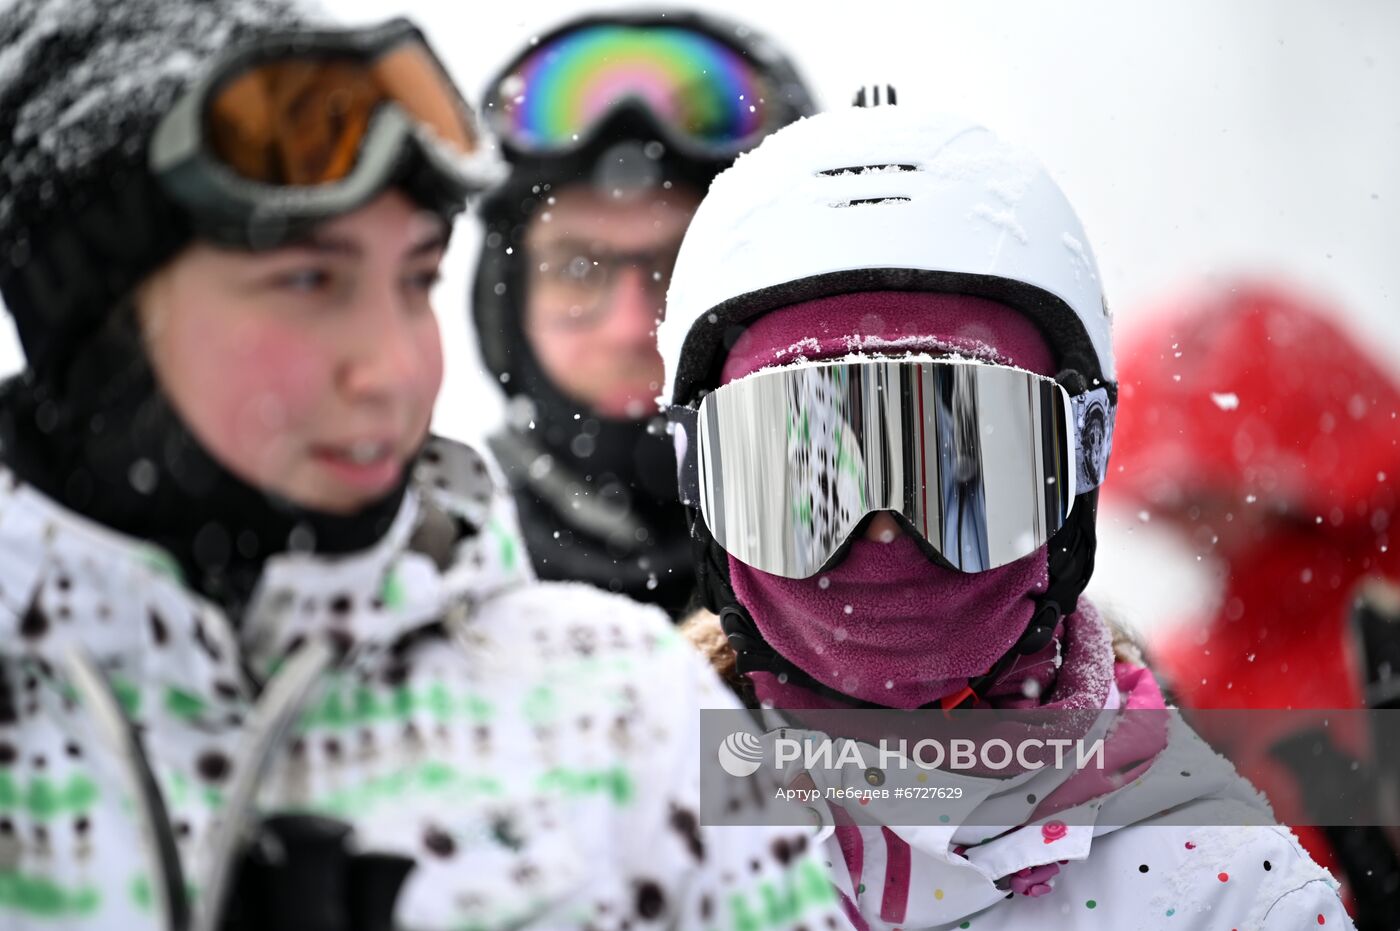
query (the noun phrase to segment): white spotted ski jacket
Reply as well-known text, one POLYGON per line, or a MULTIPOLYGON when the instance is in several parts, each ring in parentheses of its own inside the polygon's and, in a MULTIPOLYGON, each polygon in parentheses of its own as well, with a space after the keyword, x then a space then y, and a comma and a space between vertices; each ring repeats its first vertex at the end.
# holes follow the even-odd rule
POLYGON ((391 531, 371 550, 337 559, 291 554, 271 559, 240 625, 188 589, 165 553, 68 512, 0 468, 0 927, 22 929, 212 927, 234 884, 235 854, 260 818, 279 812, 315 813, 348 822, 356 851, 407 856, 415 863, 396 901, 395 925, 404 928, 844 928, 834 888, 796 828, 705 828, 698 823, 699 708, 736 707, 726 688, 657 611, 579 584, 544 584, 530 578, 509 507, 476 452, 434 439, 391 531))

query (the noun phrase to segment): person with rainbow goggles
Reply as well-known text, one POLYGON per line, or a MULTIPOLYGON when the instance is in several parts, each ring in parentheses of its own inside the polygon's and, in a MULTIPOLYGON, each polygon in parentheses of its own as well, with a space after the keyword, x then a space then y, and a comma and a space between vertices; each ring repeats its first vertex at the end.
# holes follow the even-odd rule
POLYGON ((471 196, 499 179, 498 162, 465 102, 418 30, 403 19, 348 31, 319 22, 288 0, 14 0, 0 10, 0 289, 27 355, 24 372, 0 386, 0 924, 7 928, 238 929, 321 931, 584 926, 594 921, 735 929, 778 894, 788 926, 840 920, 816 856, 795 829, 716 829, 699 824, 695 735, 700 707, 733 707, 733 699, 658 611, 588 587, 535 582, 523 558, 510 503, 478 453, 428 434, 444 365, 431 295, 453 220, 471 196))
POLYGON ((555 28, 515 56, 488 85, 483 116, 500 139, 511 176, 481 204, 485 235, 470 310, 483 359, 511 400, 506 424, 488 440, 512 487, 536 570, 545 579, 577 579, 663 607, 675 617, 686 609, 694 586, 689 534, 674 486, 674 456, 655 422, 655 402, 664 376, 654 337, 676 253, 692 213, 714 175, 772 131, 814 110, 811 97, 791 63, 766 39, 744 25, 683 11, 585 16, 555 28))

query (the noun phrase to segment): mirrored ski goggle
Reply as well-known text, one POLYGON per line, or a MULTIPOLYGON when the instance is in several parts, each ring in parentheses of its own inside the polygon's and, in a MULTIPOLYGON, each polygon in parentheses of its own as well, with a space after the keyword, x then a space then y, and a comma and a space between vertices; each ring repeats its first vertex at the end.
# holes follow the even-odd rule
POLYGON ((641 106, 672 143, 716 157, 731 157, 755 144, 763 136, 801 114, 786 97, 797 78, 774 74, 757 62, 751 52, 698 28, 683 25, 595 22, 564 30, 546 38, 511 65, 490 88, 484 108, 493 131, 515 150, 535 154, 553 154, 576 150, 587 143, 592 131, 623 105, 641 106))
POLYGON ((761 571, 789 578, 810 578, 834 560, 868 514, 893 511, 937 561, 963 572, 980 572, 1004 565, 1038 550, 1066 522, 1077 495, 1099 486, 1111 447, 1112 403, 1105 387, 1072 396, 1056 380, 1017 369, 963 360, 913 361, 864 360, 825 362, 761 371, 705 395, 698 408, 672 408, 669 414, 677 448, 682 500, 699 508, 710 534, 728 554, 761 571))
POLYGON ((216 63, 166 114, 153 137, 150 158, 153 170, 173 196, 199 220, 228 228, 254 222, 275 233, 278 223, 323 220, 363 205, 401 168, 409 147, 421 153, 426 163, 419 179, 444 206, 460 208, 468 194, 493 182, 497 170, 483 146, 474 115, 417 28, 404 19, 396 19, 377 27, 333 32, 290 32, 237 50, 216 63))

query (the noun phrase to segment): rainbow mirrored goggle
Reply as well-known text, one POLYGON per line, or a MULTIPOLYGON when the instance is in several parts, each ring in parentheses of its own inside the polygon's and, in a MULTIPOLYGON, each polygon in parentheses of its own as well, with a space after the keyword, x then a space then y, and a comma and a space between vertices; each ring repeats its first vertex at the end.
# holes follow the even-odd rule
POLYGON ((427 204, 448 214, 461 209, 467 196, 499 179, 500 165, 484 145, 473 114, 416 26, 397 18, 379 26, 343 31, 293 31, 240 48, 216 61, 163 118, 151 140, 150 164, 167 191, 190 215, 200 233, 236 245, 273 246, 313 224, 360 207, 391 182, 402 183, 427 204))
POLYGON ((528 154, 562 154, 585 146, 597 128, 618 110, 630 106, 643 110, 664 140, 690 155, 730 159, 775 129, 812 110, 812 104, 791 66, 763 43, 748 43, 737 29, 732 39, 723 28, 703 25, 701 19, 581 21, 546 37, 506 68, 488 89, 484 110, 491 127, 509 149, 528 154))

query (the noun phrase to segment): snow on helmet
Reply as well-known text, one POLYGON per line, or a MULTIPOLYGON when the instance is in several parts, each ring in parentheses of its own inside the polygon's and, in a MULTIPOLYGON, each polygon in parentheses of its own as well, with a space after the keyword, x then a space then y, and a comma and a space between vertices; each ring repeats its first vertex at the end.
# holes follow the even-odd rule
POLYGON ((965 293, 1000 301, 1030 316, 1044 330, 1064 369, 1076 369, 1089 383, 1115 381, 1110 317, 1086 234, 1067 200, 1037 160, 979 126, 954 117, 922 113, 907 106, 852 107, 803 119, 778 131, 716 178, 686 234, 673 275, 658 342, 666 367, 665 401, 688 404, 698 391, 714 387, 725 352, 748 320, 781 306, 826 295, 869 290, 924 290, 965 293))

